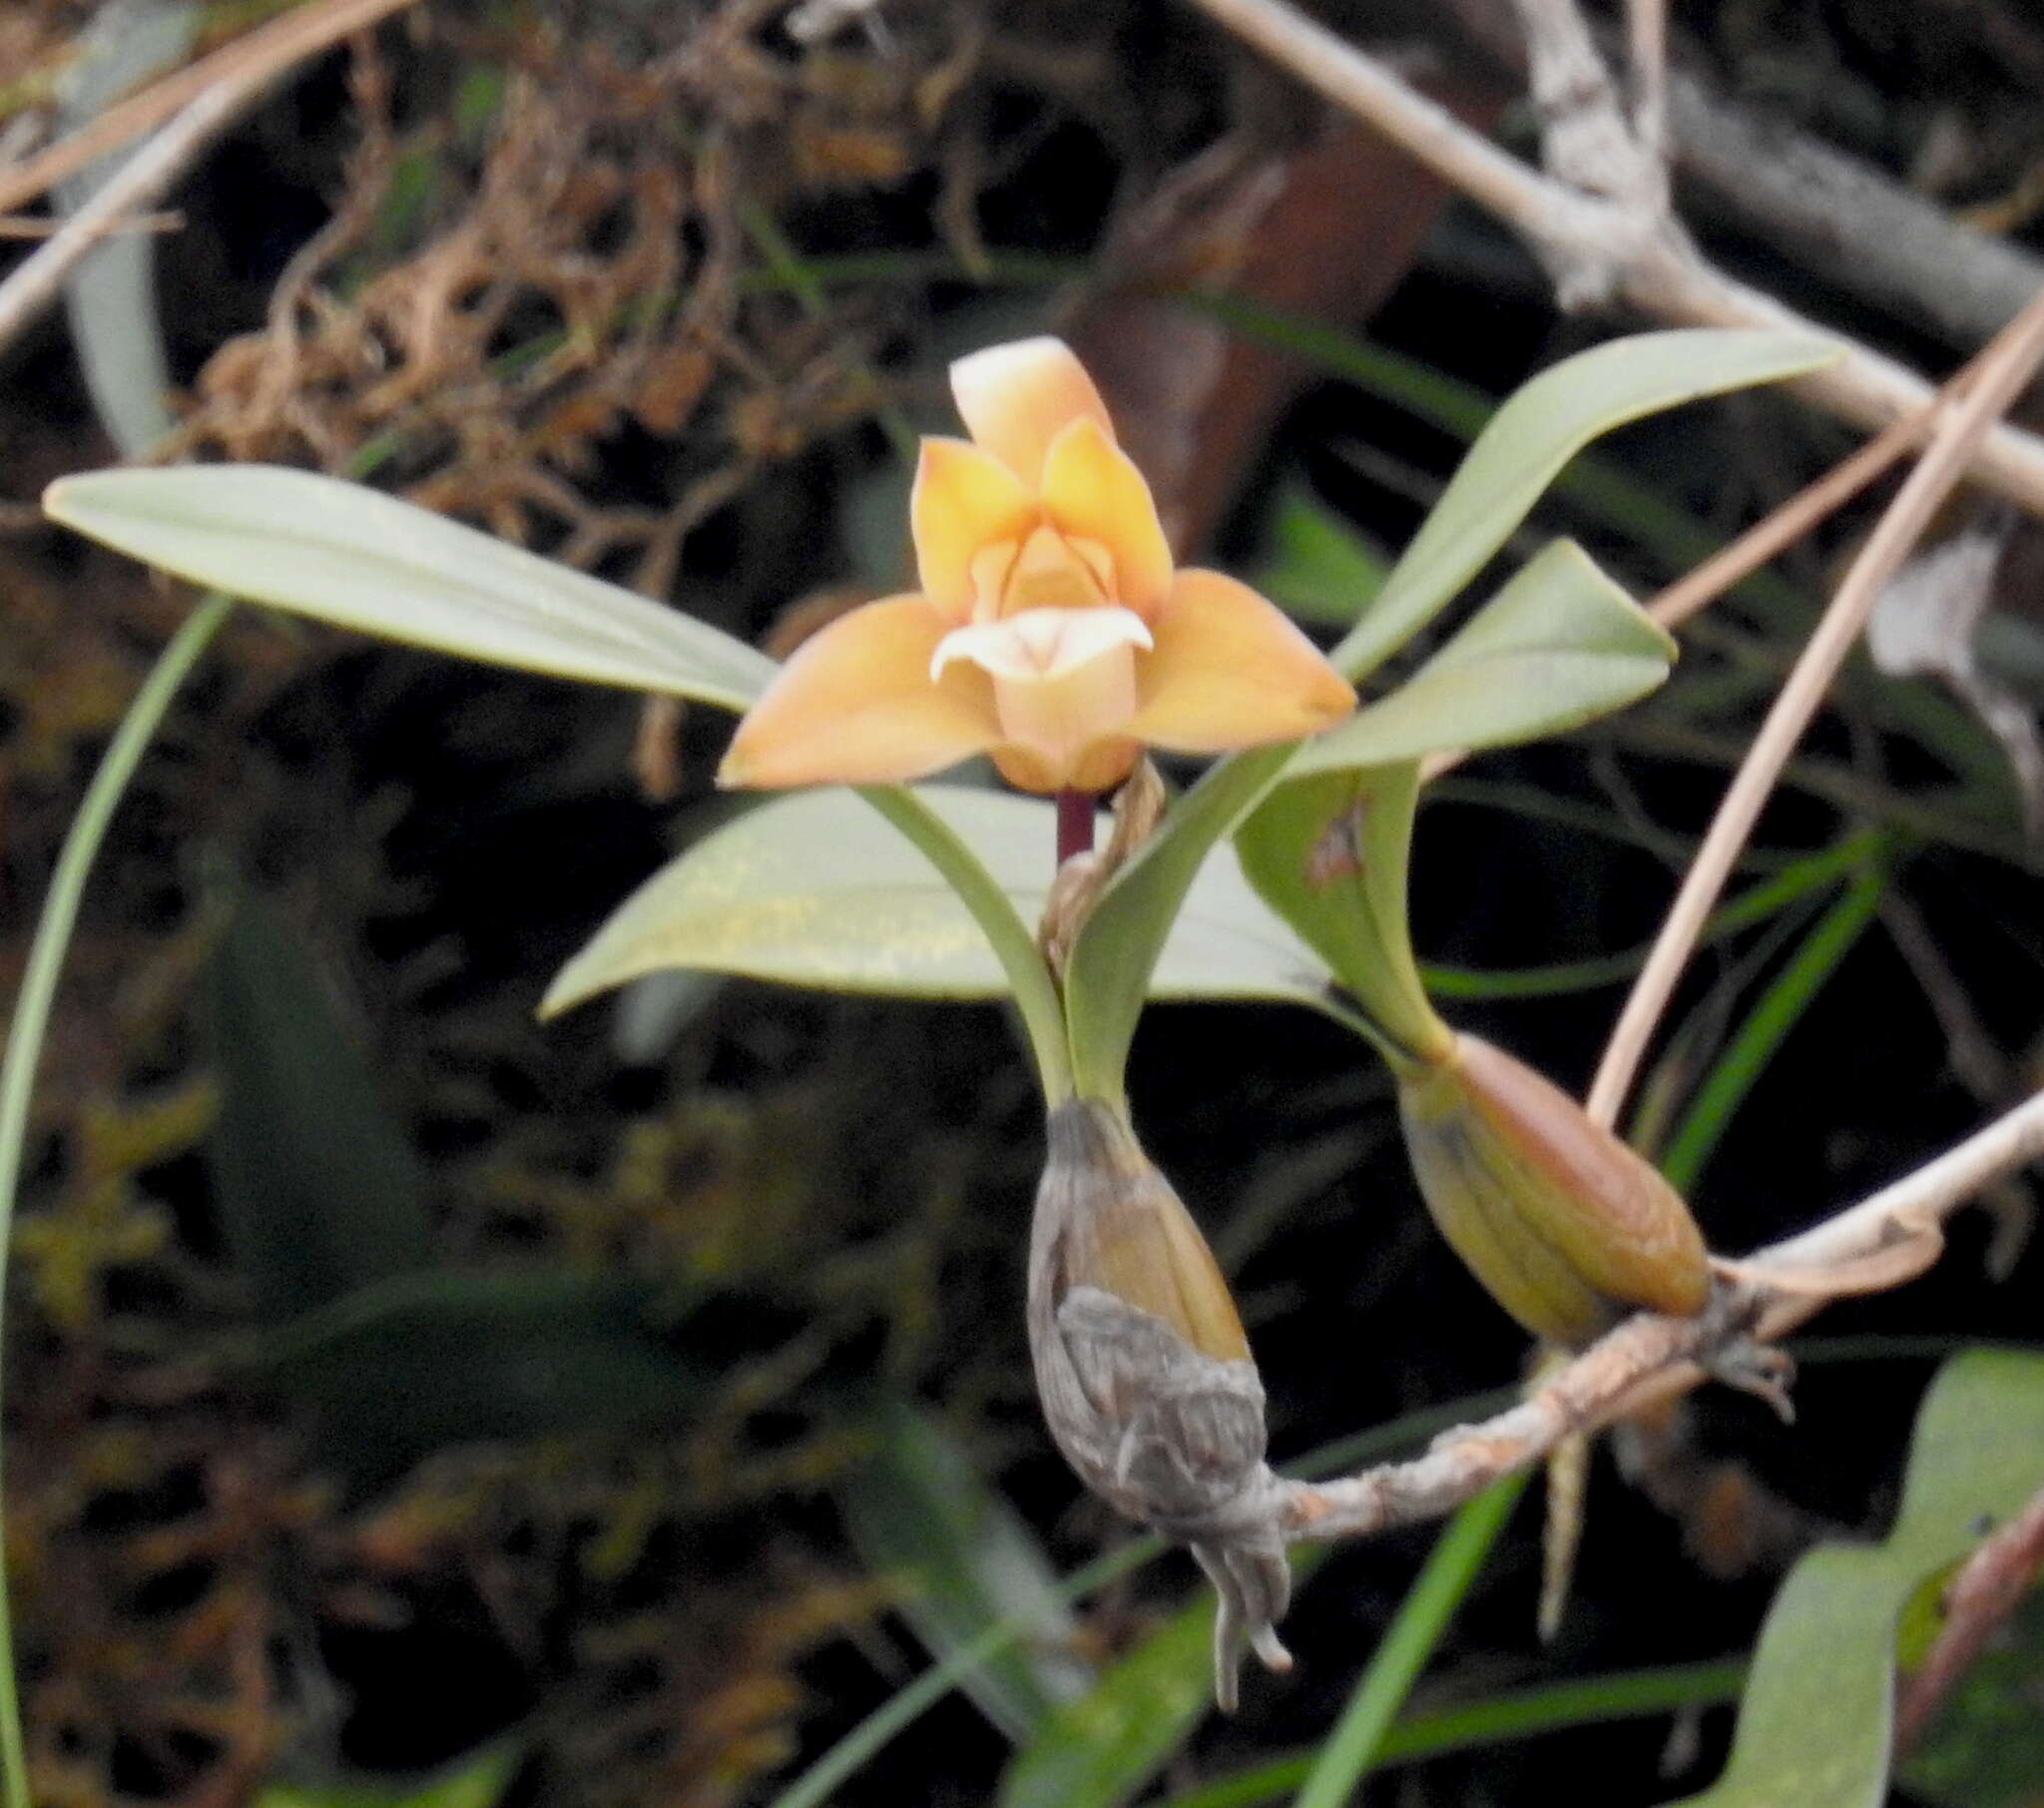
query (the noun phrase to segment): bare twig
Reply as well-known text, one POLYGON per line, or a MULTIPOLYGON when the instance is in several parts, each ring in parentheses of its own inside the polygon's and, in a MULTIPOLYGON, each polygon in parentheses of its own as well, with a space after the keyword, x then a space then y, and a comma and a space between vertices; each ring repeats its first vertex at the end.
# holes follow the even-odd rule
POLYGON ((1962 477, 1967 453, 2030 378, 2044 352, 2044 293, 2040 293, 1998 338, 1965 395, 1937 429, 1926 451, 1856 558, 1779 695, 1723 801, 1617 1023, 1585 1104, 1593 1119, 1611 1125, 1699 933, 1785 764, 1824 696, 1839 666, 1859 636, 1874 601, 1924 530, 1938 505, 1962 477))
MULTIPOLYGON (((160 233, 181 228, 184 224, 184 214, 175 210, 165 210, 131 217, 107 223, 101 229, 102 236, 147 232, 160 233)), ((63 229, 64 222, 40 217, 0 216, 0 239, 48 240, 63 229)))
POLYGON ((1819 278, 1929 330, 1951 346, 1978 346, 2009 320, 2044 280, 2044 260, 2020 245, 1969 226, 1930 199, 1897 183, 1882 171, 1789 127, 1759 118, 1715 95, 1686 73, 1671 79, 1669 98, 1676 163, 1688 195, 1701 188, 1708 214, 1760 234, 1819 278))
POLYGON ((93 123, 0 175, 0 214, 13 212, 63 180, 156 128, 223 84, 250 100, 276 75, 300 61, 412 4, 414 0, 315 0, 251 31, 98 115, 93 123))
MULTIPOLYGON (((1838 1267, 1893 1245, 1898 1232, 1940 1220, 1995 1180, 2044 1156, 2044 1093, 2025 1101, 1952 1149, 1852 1207, 1750 1258, 1753 1267, 1812 1271, 1838 1267)), ((1770 1303, 1760 1326, 1765 1336, 1780 1336, 1812 1315, 1822 1302, 1785 1299, 1770 1303)))
POLYGON ((1902 1686, 1896 1705, 1892 1746, 1898 1754, 1909 1751, 1997 1626, 2013 1611, 2044 1566, 2044 1491, 2039 1491, 2012 1520, 1988 1537, 1966 1561, 1941 1597, 1943 1621, 1928 1653, 1902 1686))
MULTIPOLYGON (((2006 324, 2044 281, 2044 257, 1950 211, 1877 167, 1763 111, 1717 93, 1694 72, 1675 67, 1667 75, 1669 152, 1679 192, 1701 198, 1710 214, 1762 234, 1771 246, 1841 291, 1909 319, 1957 348, 1976 348, 2006 324)), ((1513 4, 1505 0, 1446 0, 1460 31, 1500 65, 1525 71, 1524 47, 1513 4)), ((1638 85, 1640 14, 1651 0, 1629 0, 1629 51, 1638 85)), ((1634 119, 1644 141, 1653 142, 1637 91, 1634 119)))
POLYGON ((1628 45, 1632 79, 1634 130, 1644 150, 1665 164, 1668 147, 1668 89, 1666 0, 1627 0, 1628 45))
MULTIPOLYGON (((1928 431, 1944 398, 1942 390, 1923 406, 1902 417, 1678 580, 1665 587, 1645 605, 1646 613, 1672 632, 1853 498, 1900 460, 1928 431)), ((1468 758, 1468 749, 1441 749, 1422 762, 1422 778, 1429 782, 1468 758)), ((1969 381, 1987 354, 1984 350, 1950 379, 1947 388, 1969 381)))
POLYGON ((1739 1277, 1723 1285, 1706 1313, 1687 1320, 1637 1314, 1571 1361, 1525 1401, 1490 1420, 1444 1433, 1422 1456, 1331 1482, 1286 1484, 1285 1530, 1292 1541, 1358 1537, 1444 1515, 1489 1484, 1541 1461, 1564 1437, 1608 1424, 1688 1391, 1715 1374, 1737 1377, 1747 1372, 1757 1349, 1805 1321, 1833 1297, 1877 1269, 1896 1277, 1920 1263, 1942 1220, 1995 1180, 2044 1154, 2044 1095, 2032 1098, 1926 1165, 1812 1228, 1735 1263, 1739 1277))
POLYGON ((306 58, 412 2, 408 0, 313 0, 312 4, 265 25, 105 111, 90 124, 17 169, 0 175, 0 215, 168 119, 170 123, 0 284, 0 349, 4 349, 57 296, 67 275, 104 235, 150 206, 228 124, 256 102, 277 77, 306 58))
MULTIPOLYGON (((1667 233, 1637 243, 1630 214, 1543 176, 1469 129, 1371 57, 1280 0, 1196 0, 1207 13, 1330 99, 1364 119, 1525 237, 1550 264, 1572 258, 1592 266, 1616 260, 1623 300, 1653 317, 1685 323, 1825 331, 1766 294, 1734 280, 1667 233)), ((1933 391, 1916 373, 1832 331, 1846 354, 1829 369, 1799 380, 1798 391, 1848 420, 1878 428, 1928 401, 1933 391)), ((2044 440, 2001 423, 1989 427, 1968 462, 1971 476, 2035 512, 2044 515, 2044 440)))
POLYGON ((1672 214, 1666 167, 1638 138, 1604 60, 1574 0, 1512 0, 1524 33, 1530 92, 1542 124, 1543 161, 1548 174, 1576 194, 1598 198, 1610 206, 1607 251, 1588 257, 1581 242, 1557 248, 1536 244, 1554 279, 1560 304, 1570 310, 1609 303, 1622 289, 1627 268, 1667 247, 1687 255, 1690 249, 1672 214))
POLYGON ((1288 1484, 1284 1525, 1288 1538, 1321 1540, 1364 1536, 1443 1515, 1493 1482, 1541 1460, 1566 1437, 1610 1421, 1649 1376, 1698 1366, 1730 1333, 1731 1320, 1723 1313, 1686 1320, 1638 1314, 1582 1353, 1522 1403, 1484 1422, 1446 1432, 1420 1457, 1329 1482, 1288 1484))
MULTIPOLYGON (((1758 569, 1875 481, 1902 458, 1928 432, 1943 398, 1939 395, 1897 420, 1714 555, 1657 594, 1646 606, 1649 614, 1665 628, 1674 629, 1758 569)), ((1981 362, 1978 356, 1949 381, 1953 385, 1969 380, 1981 362)))
POLYGON ((68 274, 125 218, 148 207, 181 175, 246 104, 246 94, 226 86, 204 93, 136 155, 0 284, 0 350, 4 350, 58 295, 68 274))

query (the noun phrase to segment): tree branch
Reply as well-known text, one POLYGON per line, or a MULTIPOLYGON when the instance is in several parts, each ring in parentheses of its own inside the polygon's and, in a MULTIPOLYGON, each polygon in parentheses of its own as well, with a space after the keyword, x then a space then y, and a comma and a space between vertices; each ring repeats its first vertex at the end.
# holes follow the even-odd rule
POLYGON ((1893 500, 1851 566, 1773 705, 1725 796, 1617 1022, 1585 1104, 1592 1118, 1611 1126, 1695 942, 1770 793, 1867 620, 1873 604, 1963 473, 1967 455, 2044 360, 2044 291, 2040 291, 1979 362, 1964 398, 1937 427, 1921 459, 1893 500))
MULTIPOLYGON (((1676 233, 1639 234, 1636 212, 1550 180, 1470 130, 1369 56, 1280 0, 1195 0, 1206 13, 1329 99, 1365 120, 1526 238, 1549 267, 1613 268, 1620 298, 1651 317, 1687 324, 1784 328, 1828 334, 1845 352, 1837 364, 1792 386, 1808 399, 1857 424, 1879 428, 1927 401, 1931 387, 1899 363, 1803 318, 1777 300, 1730 277, 1703 259, 1676 233)), ((1991 427, 1969 461, 1969 473, 1979 482, 2044 516, 2044 440, 2001 423, 1991 427)))
POLYGON ((1740 1383, 1751 1374, 1760 1346, 1802 1323, 1835 1296, 1896 1284, 1934 1259, 1939 1224, 1990 1182, 2044 1154, 2044 1094, 2012 1110, 1936 1159, 1818 1225, 1727 1266, 1732 1272, 1705 1313, 1689 1320, 1637 1314, 1567 1364, 1524 1402, 1482 1423, 1445 1432, 1418 1458, 1320 1484, 1286 1483, 1283 1510, 1285 1536, 1293 1542, 1365 1536, 1441 1516, 1492 1483, 1538 1463, 1567 1435, 1597 1428, 1693 1388, 1714 1375, 1740 1383))

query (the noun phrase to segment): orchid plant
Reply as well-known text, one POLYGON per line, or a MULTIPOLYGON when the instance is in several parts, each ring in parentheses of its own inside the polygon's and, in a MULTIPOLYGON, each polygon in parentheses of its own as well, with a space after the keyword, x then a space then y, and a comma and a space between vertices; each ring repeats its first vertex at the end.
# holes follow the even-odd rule
POLYGON ((1357 708, 1360 687, 1479 576, 1566 461, 1598 432, 1688 399, 1804 373, 1830 358, 1829 344, 1802 334, 1692 330, 1619 339, 1555 365, 1502 406, 1355 628, 1325 656, 1272 604, 1232 577, 1176 567, 1144 478, 1118 445, 1104 400, 1068 349, 1048 338, 988 349, 953 367, 954 395, 971 438, 923 442, 910 508, 919 589, 852 610, 779 665, 711 626, 364 488, 298 471, 255 466, 112 471, 63 480, 45 498, 55 520, 195 583, 369 633, 503 665, 693 699, 743 714, 719 777, 730 786, 794 788, 699 840, 631 897, 555 980, 541 1007, 552 1014, 654 970, 679 967, 920 998, 1011 998, 1026 1034, 1047 1109, 1049 1154, 1030 1243, 1029 1318, 1037 1378, 1052 1432, 1081 1477, 1130 1516, 1188 1544, 1218 1589, 1216 1688, 1231 1703, 1238 1644, 1283 1667, 1275 1628, 1290 1589, 1257 1373, 1234 1301, 1191 1214, 1143 1152, 1127 1112, 1124 1068, 1148 998, 1267 999, 1305 1005, 1348 1025, 1392 1066, 1420 1188, 1443 1230, 1500 1301, 1539 1337, 1579 1344, 1629 1304, 1696 1312, 1711 1289, 1704 1243, 1673 1189, 1537 1075, 1440 1023, 1421 989, 1404 918, 1408 840, 1425 756, 1556 733, 1638 698, 1667 677, 1674 645, 1576 545, 1557 540, 1524 564, 1402 682, 1357 708), (1222 756, 1175 801, 1149 790, 1146 750, 1222 756), (981 753, 1024 795, 918 780, 981 753), (1115 836, 1095 855, 1097 796, 1132 779, 1115 836))

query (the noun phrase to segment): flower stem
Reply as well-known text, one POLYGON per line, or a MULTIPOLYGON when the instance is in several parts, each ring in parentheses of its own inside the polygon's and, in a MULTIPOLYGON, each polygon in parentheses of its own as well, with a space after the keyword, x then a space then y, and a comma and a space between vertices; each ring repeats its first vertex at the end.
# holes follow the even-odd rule
POLYGON ((1057 830, 1057 864, 1060 869, 1075 854, 1092 852, 1094 844, 1095 798, 1090 792, 1067 788, 1056 792, 1057 830))

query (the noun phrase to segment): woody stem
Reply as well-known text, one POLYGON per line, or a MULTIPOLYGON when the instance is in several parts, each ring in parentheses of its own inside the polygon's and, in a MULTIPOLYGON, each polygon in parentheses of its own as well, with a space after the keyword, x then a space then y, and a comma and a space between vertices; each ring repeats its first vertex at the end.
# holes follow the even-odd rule
POLYGON ((1065 787, 1056 792, 1057 835, 1057 864, 1060 869, 1075 854, 1092 852, 1094 844, 1095 799, 1091 793, 1065 787))

